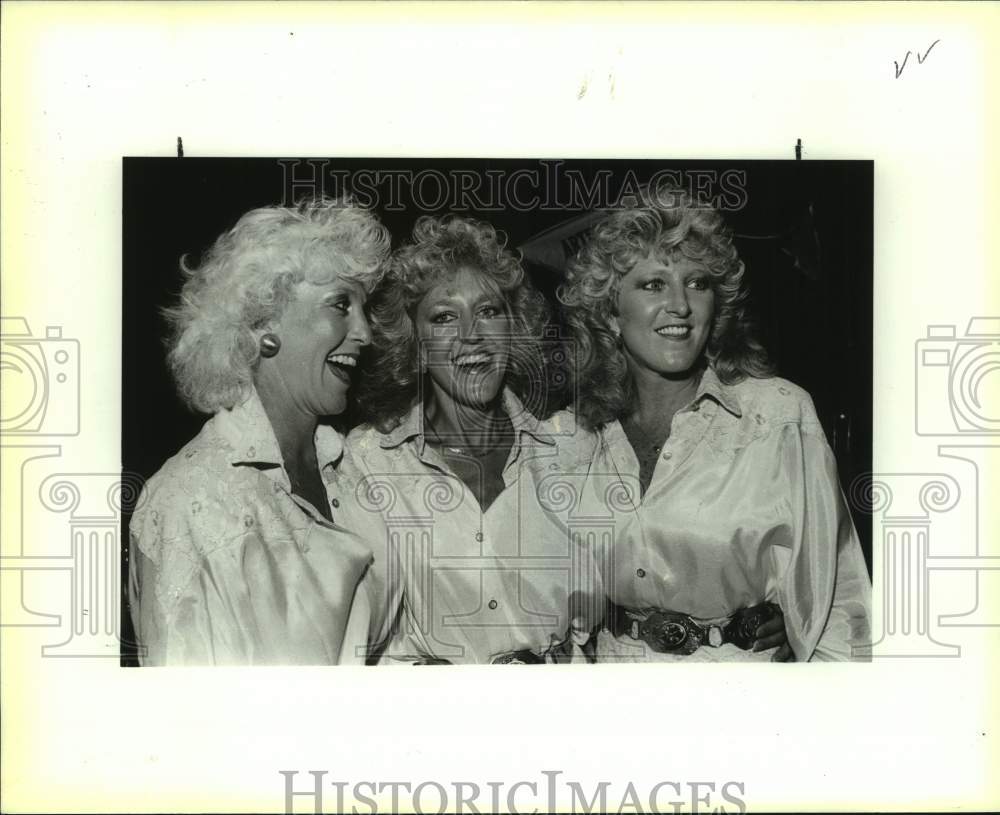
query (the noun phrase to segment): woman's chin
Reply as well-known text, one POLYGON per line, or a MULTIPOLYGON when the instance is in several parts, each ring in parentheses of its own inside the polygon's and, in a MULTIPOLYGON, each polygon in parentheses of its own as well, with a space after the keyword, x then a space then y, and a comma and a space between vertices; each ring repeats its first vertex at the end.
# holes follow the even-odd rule
POLYGON ((478 387, 463 389, 454 394, 456 401, 469 407, 480 409, 485 409, 495 403, 500 394, 500 387, 498 385, 490 387, 478 387))
POLYGON ((345 412, 347 405, 347 391, 345 388, 343 393, 338 395, 327 395, 321 404, 322 415, 327 416, 335 416, 345 412))
POLYGON ((502 391, 503 379, 497 376, 489 376, 457 381, 453 379, 449 384, 448 393, 455 402, 467 407, 484 409, 494 404, 502 391))

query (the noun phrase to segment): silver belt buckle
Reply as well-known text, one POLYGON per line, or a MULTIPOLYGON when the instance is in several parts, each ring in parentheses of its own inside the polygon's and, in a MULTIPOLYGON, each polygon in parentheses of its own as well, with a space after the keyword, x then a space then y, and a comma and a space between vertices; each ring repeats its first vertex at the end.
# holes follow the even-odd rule
POLYGON ((716 648, 720 647, 723 643, 723 632, 719 625, 711 625, 708 631, 708 643, 711 647, 716 648))

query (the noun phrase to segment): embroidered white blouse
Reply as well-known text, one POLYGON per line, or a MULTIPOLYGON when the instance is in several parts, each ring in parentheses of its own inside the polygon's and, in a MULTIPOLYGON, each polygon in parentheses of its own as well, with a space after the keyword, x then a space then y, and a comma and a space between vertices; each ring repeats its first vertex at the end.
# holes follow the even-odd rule
POLYGON ((579 615, 588 627, 600 625, 605 600, 589 550, 565 525, 567 473, 586 465, 593 453, 594 435, 576 433, 570 416, 555 422, 541 422, 526 412, 512 392, 505 391, 504 404, 516 436, 502 474, 505 487, 486 511, 437 451, 425 441, 422 406, 416 404, 397 429, 385 435, 370 427, 356 428, 348 437, 346 454, 335 475, 342 493, 355 492, 345 522, 373 543, 376 561, 388 564, 381 616, 398 619, 381 661, 445 660, 452 663, 481 663, 510 660, 516 652, 530 651, 541 658, 557 643, 566 643, 571 620, 579 615))
MULTIPOLYGON (((748 379, 734 387, 722 384, 710 367, 704 374, 695 398, 677 413, 645 494, 640 497, 638 460, 619 422, 611 422, 600 431, 589 470, 584 504, 615 516, 614 538, 595 551, 610 598, 624 608, 672 610, 703 619, 718 618, 769 599, 781 605, 789 639, 798 660, 842 660, 854 657, 853 647, 870 643, 871 585, 856 533, 838 482, 836 463, 808 393, 782 378, 748 379)), ((735 646, 724 645, 715 658, 738 657, 735 646)), ((714 649, 702 647, 702 658, 710 658, 714 649)))
POLYGON ((369 569, 373 555, 361 540, 338 521, 343 499, 330 480, 334 464, 342 455, 342 439, 332 428, 321 426, 316 430, 315 444, 335 523, 328 522, 315 508, 292 493, 277 441, 255 391, 245 403, 209 418, 200 433, 154 475, 144 487, 130 524, 130 587, 131 609, 143 665, 337 664, 364 662, 369 634, 371 593, 378 593, 369 569))

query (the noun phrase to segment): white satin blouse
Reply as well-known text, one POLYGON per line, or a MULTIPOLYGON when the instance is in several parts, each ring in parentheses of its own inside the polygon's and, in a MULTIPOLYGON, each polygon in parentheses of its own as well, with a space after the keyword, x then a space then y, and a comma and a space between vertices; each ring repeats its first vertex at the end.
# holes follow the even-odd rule
POLYGON ((382 655, 381 663, 443 660, 457 665, 524 660, 524 652, 548 661, 557 645, 571 652, 570 625, 575 616, 583 620, 583 628, 598 628, 603 617, 604 596, 598 573, 580 536, 572 534, 565 523, 571 500, 564 488, 567 473, 578 471, 591 460, 595 436, 576 432, 571 417, 545 423, 528 414, 511 391, 505 391, 503 403, 516 435, 502 474, 505 488, 486 510, 425 438, 422 408, 418 403, 394 432, 382 433, 371 427, 357 428, 348 435, 347 451, 335 474, 341 493, 355 493, 344 522, 360 532, 373 548, 377 562, 388 564, 379 616, 395 619, 395 627, 382 655))
MULTIPOLYGON (((769 599, 782 607, 788 638, 798 660, 844 660, 856 657, 855 648, 870 643, 871 585, 858 540, 838 482, 836 463, 808 393, 781 378, 749 379, 734 386, 723 385, 710 367, 703 375, 696 397, 677 413, 645 494, 640 497, 638 460, 619 422, 613 422, 601 429, 588 472, 582 513, 614 515, 614 530, 595 551, 610 599, 625 608, 672 610, 703 619, 724 617, 769 599)), ((753 658, 730 644, 718 649, 699 648, 699 659, 753 658)), ((632 642, 619 637, 612 658, 628 653, 643 658, 632 642)))
POLYGON ((292 493, 276 438, 255 391, 245 403, 209 418, 202 430, 145 485, 130 523, 130 588, 131 610, 143 665, 351 664, 364 662, 372 617, 372 596, 378 596, 372 570, 373 552, 339 521, 342 500, 332 482, 333 465, 342 456, 342 439, 331 427, 319 426, 314 439, 335 523, 330 523, 315 508, 292 493))

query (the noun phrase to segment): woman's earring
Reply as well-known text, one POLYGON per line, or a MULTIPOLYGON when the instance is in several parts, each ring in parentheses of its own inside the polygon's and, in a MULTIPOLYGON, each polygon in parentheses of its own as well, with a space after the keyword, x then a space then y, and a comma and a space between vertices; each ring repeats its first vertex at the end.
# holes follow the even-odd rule
POLYGON ((261 356, 267 358, 274 357, 279 352, 281 345, 280 339, 274 333, 266 333, 260 337, 260 352, 261 356))

